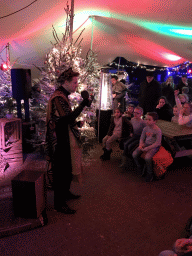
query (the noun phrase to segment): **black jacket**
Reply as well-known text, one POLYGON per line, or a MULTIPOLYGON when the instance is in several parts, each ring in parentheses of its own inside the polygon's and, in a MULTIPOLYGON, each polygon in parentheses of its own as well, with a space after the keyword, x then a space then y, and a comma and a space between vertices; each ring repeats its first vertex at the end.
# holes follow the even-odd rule
POLYGON ((161 86, 157 81, 153 79, 151 83, 148 83, 146 80, 140 84, 140 88, 138 97, 139 105, 139 106, 143 108, 145 114, 148 112, 152 112, 156 110, 156 107, 158 99, 162 96, 161 87, 161 86))
POLYGON ((162 96, 165 96, 170 104, 171 104, 172 108, 176 103, 175 102, 174 87, 173 89, 172 86, 168 84, 167 86, 165 83, 163 83, 161 84, 162 88, 162 96))
POLYGON ((159 119, 169 121, 171 121, 171 119, 173 115, 172 107, 168 104, 165 104, 163 107, 158 109, 156 107, 156 111, 158 115, 159 119))

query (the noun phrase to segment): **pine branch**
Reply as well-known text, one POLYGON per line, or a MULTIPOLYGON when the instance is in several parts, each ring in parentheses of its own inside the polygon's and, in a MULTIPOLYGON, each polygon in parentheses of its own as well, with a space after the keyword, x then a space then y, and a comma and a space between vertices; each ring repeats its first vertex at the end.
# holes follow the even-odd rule
POLYGON ((74 44, 75 45, 84 31, 86 29, 84 28, 79 35, 74 44))

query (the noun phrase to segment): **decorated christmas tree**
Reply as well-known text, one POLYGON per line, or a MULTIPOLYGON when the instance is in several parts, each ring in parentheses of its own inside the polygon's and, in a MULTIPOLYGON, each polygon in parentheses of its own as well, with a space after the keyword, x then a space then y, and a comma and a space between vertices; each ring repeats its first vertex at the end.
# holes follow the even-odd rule
MULTIPOLYGON (((99 90, 99 73, 100 67, 97 61, 97 54, 91 50, 88 51, 85 60, 81 56, 82 51, 81 46, 83 29, 74 43, 72 38, 70 36, 70 23, 72 16, 71 11, 69 8, 68 3, 65 11, 67 15, 66 21, 65 32, 61 40, 60 40, 56 31, 53 26, 53 37, 56 43, 52 43, 52 48, 46 56, 44 68, 38 68, 41 73, 40 79, 34 83, 33 88, 32 99, 30 104, 31 114, 32 119, 36 121, 41 126, 40 130, 42 130, 45 123, 46 115, 46 109, 48 101, 51 95, 58 86, 57 81, 59 75, 70 67, 75 71, 79 72, 79 86, 76 93, 70 94, 70 100, 72 109, 76 107, 82 99, 81 96, 81 91, 87 90, 91 96, 92 93, 96 98, 99 90)), ((81 121, 87 124, 93 122, 96 114, 96 107, 94 99, 91 108, 85 108, 83 112, 78 121, 81 121)), ((39 133, 43 134, 43 130, 39 133)))
POLYGON ((13 98, 12 95, 12 91, 11 74, 10 69, 9 69, 5 71, 0 71, 0 118, 2 118, 6 116, 8 114, 16 113, 16 102, 13 98))

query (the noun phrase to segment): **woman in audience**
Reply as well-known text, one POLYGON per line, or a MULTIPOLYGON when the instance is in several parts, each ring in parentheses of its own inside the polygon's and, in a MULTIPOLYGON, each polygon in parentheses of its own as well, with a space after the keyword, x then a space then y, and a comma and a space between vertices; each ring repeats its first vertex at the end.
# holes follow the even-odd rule
POLYGON ((173 115, 173 111, 171 106, 168 102, 165 96, 161 96, 159 100, 158 105, 156 107, 156 111, 159 117, 159 119, 169 121, 171 121, 171 119, 173 115))
POLYGON ((169 76, 166 81, 161 84, 162 90, 162 96, 165 96, 172 107, 175 105, 174 89, 175 87, 174 83, 173 78, 172 76, 169 76))
POLYGON ((129 137, 132 132, 133 134, 133 128, 131 122, 124 116, 122 116, 122 111, 120 108, 116 108, 115 111, 114 116, 112 116, 110 126, 107 134, 103 139, 103 146, 104 154, 100 156, 100 159, 103 160, 110 160, 110 155, 112 151, 112 145, 115 141, 120 140, 124 141, 125 140, 129 137))
POLYGON ((179 114, 178 123, 180 125, 186 125, 188 127, 192 128, 192 103, 187 102, 187 103, 184 104, 179 114))
MULTIPOLYGON (((192 103, 186 102, 182 105, 178 96, 178 91, 175 91, 175 97, 176 103, 178 110, 179 114, 178 119, 178 124, 180 125, 184 125, 190 128, 192 128, 192 103)), ((186 149, 191 149, 192 143, 192 141, 190 139, 187 139, 183 140, 178 142, 178 143, 180 147, 184 147, 186 149)))
POLYGON ((138 147, 140 138, 142 132, 144 127, 146 126, 146 122, 142 119, 143 111, 143 110, 141 107, 137 106, 134 110, 134 116, 131 120, 131 123, 133 127, 133 132, 128 139, 128 140, 125 141, 123 149, 124 149, 124 151, 122 157, 122 165, 121 163, 120 167, 126 167, 127 159, 127 158, 130 154, 131 156, 135 148, 138 147))
POLYGON ((179 114, 178 120, 178 124, 181 125, 186 125, 187 127, 191 127, 192 129, 192 103, 186 102, 182 105, 182 104, 179 97, 178 90, 176 90, 175 93, 175 99, 179 114))

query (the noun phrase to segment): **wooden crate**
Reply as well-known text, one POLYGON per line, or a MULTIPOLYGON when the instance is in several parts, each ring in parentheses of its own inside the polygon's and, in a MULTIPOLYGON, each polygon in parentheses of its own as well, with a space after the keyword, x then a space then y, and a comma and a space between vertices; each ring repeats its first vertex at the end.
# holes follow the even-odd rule
POLYGON ((0 121, 0 147, 1 153, 5 159, 6 159, 10 166, 19 164, 23 164, 23 160, 22 143, 22 132, 21 119, 17 118, 13 118, 9 119, 5 118, 1 118, 0 121))
POLYGON ((13 203, 14 213, 16 217, 27 218, 39 218, 43 211, 45 210, 46 206, 46 200, 45 179, 45 173, 43 172, 23 170, 20 174, 19 174, 11 181, 12 185, 13 203))

